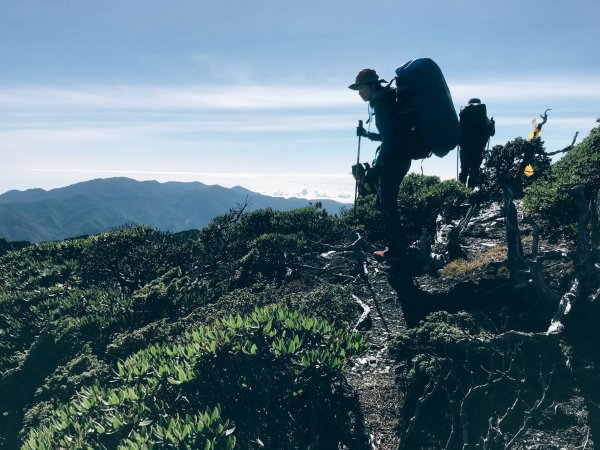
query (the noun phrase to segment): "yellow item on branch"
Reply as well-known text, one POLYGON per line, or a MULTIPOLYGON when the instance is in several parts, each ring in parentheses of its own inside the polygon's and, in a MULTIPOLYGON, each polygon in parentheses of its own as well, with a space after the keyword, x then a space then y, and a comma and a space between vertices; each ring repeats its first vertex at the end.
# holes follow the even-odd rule
POLYGON ((533 175, 534 175, 534 169, 532 165, 530 164, 529 164, 525 167, 524 172, 525 176, 530 177, 533 175))
POLYGON ((532 141, 534 138, 538 138, 542 135, 541 126, 539 130, 537 126, 537 121, 535 118, 532 120, 533 130, 529 133, 528 137, 528 141, 532 141))

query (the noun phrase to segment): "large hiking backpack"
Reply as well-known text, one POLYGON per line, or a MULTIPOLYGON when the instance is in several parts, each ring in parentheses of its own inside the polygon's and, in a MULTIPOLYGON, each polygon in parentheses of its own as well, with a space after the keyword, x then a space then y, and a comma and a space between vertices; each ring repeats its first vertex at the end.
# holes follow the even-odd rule
POLYGON ((487 114, 486 104, 478 103, 471 103, 462 108, 459 114, 461 131, 461 136, 460 143, 461 147, 476 148, 480 148, 484 147, 490 137, 490 123, 487 114))
POLYGON ((444 77, 438 65, 432 60, 428 58, 418 58, 405 63, 396 70, 396 86, 398 98, 407 95, 411 104, 415 111, 417 122, 416 127, 423 146, 425 155, 434 154, 439 157, 443 157, 456 147, 459 143, 461 133, 458 119, 449 90, 444 77))

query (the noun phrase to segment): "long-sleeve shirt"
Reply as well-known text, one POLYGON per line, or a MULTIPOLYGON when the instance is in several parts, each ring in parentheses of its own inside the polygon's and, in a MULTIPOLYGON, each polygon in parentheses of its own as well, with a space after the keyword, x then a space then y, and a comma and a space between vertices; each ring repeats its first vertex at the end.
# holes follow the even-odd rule
POLYGON ((374 92, 369 104, 373 110, 376 126, 379 133, 368 133, 367 137, 372 140, 381 142, 380 150, 375 164, 384 164, 399 153, 401 143, 398 123, 396 103, 396 94, 394 90, 390 88, 383 88, 374 92))

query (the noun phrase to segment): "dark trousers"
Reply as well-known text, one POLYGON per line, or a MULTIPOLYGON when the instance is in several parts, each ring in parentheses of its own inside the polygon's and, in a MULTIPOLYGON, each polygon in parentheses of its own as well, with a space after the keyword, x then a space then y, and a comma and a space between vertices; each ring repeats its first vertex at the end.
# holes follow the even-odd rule
POLYGON ((397 201, 398 197, 400 183, 409 171, 411 163, 411 159, 404 158, 388 162, 380 169, 379 178, 379 205, 385 221, 385 227, 389 250, 393 253, 401 254, 405 253, 408 245, 407 238, 402 229, 401 224, 397 201))
POLYGON ((476 187, 479 181, 479 172, 483 159, 483 147, 474 147, 460 146, 460 162, 461 170, 459 174, 459 181, 470 188, 476 187))

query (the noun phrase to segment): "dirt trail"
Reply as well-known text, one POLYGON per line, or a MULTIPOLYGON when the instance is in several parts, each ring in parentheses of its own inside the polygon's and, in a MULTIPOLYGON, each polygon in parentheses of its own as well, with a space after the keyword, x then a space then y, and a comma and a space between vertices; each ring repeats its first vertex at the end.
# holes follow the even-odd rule
POLYGON ((386 267, 370 259, 367 263, 368 274, 366 278, 357 281, 354 295, 370 309, 369 317, 358 327, 366 330, 371 346, 367 354, 353 360, 348 371, 348 380, 358 394, 363 411, 365 427, 373 450, 397 450, 399 441, 396 431, 401 403, 401 395, 395 383, 395 361, 389 356, 388 349, 389 340, 407 328, 397 294, 390 285, 384 268, 386 267))

